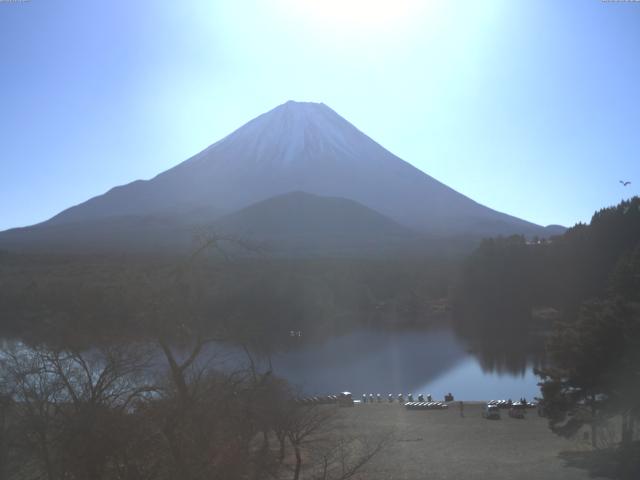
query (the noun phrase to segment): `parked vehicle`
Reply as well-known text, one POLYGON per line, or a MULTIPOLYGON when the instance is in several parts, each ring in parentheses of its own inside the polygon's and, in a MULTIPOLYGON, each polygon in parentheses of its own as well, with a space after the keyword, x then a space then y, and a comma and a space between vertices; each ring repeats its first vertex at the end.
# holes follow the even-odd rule
POLYGON ((487 404, 483 406, 482 413, 482 417, 488 419, 500 419, 501 417, 500 410, 497 405, 489 404, 487 404))
POLYGON ((525 415, 524 416, 525 411, 526 405, 525 405, 521 403, 514 403, 509 409, 509 416, 513 418, 524 419, 525 415))
POLYGON ((338 396, 338 403, 340 407, 353 407, 354 405, 354 401, 350 392, 341 392, 338 396))

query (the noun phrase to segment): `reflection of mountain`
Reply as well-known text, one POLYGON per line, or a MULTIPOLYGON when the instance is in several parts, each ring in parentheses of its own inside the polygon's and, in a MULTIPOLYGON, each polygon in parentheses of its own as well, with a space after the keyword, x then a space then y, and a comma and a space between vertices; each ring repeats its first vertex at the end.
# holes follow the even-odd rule
POLYGON ((275 373, 285 378, 308 393, 323 394, 345 390, 360 394, 364 392, 383 393, 407 393, 445 374, 467 356, 451 331, 445 330, 388 332, 371 331, 354 333, 330 340, 320 345, 313 345, 276 356, 273 360, 275 373))
POLYGON ((544 338, 525 331, 511 331, 502 333, 494 332, 484 334, 480 332, 468 333, 460 333, 465 342, 469 346, 469 350, 476 358, 483 371, 488 372, 495 372, 499 374, 522 375, 533 367, 538 367, 543 363, 544 349, 544 338))
MULTIPOLYGON (((457 398, 467 400, 487 400, 493 398, 518 398, 523 395, 532 398, 538 394, 537 381, 531 370, 513 372, 509 369, 500 371, 486 370, 478 358, 467 353, 452 330, 439 329, 392 332, 376 330, 367 330, 329 339, 319 344, 308 345, 272 356, 272 362, 275 374, 287 380, 304 395, 321 395, 351 390, 358 398, 364 393, 383 394, 386 398, 386 394, 430 393, 437 399, 442 399, 445 393, 452 392, 457 398)), ((225 359, 229 368, 245 365, 247 360, 243 352, 231 347, 216 346, 218 361, 225 359)))
POLYGON ((445 393, 452 392, 457 398, 467 400, 487 400, 493 398, 518 398, 523 395, 532 398, 539 394, 537 379, 526 365, 519 362, 527 356, 514 357, 506 356, 487 357, 471 355, 464 351, 464 345, 449 328, 400 332, 363 331, 328 340, 324 344, 308 346, 276 356, 273 360, 275 373, 299 387, 307 394, 326 394, 344 390, 351 391, 359 397, 364 393, 383 394, 431 393, 436 399, 442 399, 445 393), (488 364, 497 368, 487 368, 488 364))

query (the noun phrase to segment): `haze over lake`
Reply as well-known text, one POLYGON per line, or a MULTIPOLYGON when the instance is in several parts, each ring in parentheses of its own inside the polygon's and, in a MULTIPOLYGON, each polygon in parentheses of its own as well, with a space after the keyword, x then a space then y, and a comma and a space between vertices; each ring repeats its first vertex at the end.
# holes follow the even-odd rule
MULTIPOLYGON (((481 360, 467 350, 464 343, 449 327, 398 331, 362 330, 326 340, 321 343, 294 345, 292 349, 272 356, 272 364, 275 374, 284 378, 300 389, 305 395, 325 395, 347 390, 359 397, 364 393, 382 394, 385 398, 388 393, 399 394, 432 394, 434 399, 441 399, 448 392, 454 393, 455 398, 465 400, 518 399, 524 396, 531 400, 539 394, 538 381, 530 366, 519 372, 505 368, 501 370, 483 368, 481 360)), ((244 361, 244 354, 240 354, 227 362, 244 361)))

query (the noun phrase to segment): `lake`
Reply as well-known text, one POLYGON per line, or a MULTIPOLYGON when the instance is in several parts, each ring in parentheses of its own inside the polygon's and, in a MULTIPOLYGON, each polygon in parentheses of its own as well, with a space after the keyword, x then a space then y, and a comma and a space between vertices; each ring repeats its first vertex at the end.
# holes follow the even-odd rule
POLYGON ((306 395, 322 395, 350 390, 358 398, 364 393, 383 394, 432 394, 434 399, 442 399, 445 393, 450 392, 459 400, 518 399, 523 396, 530 399, 540 394, 537 384, 538 380, 530 365, 516 373, 506 368, 485 368, 486 362, 467 351, 466 346, 449 328, 442 327, 437 329, 402 331, 381 331, 363 330, 327 340, 319 344, 294 346, 291 350, 272 356, 273 371, 296 386, 306 395))
MULTIPOLYGON (((382 394, 385 398, 389 394, 431 394, 434 399, 442 399, 448 391, 460 400, 518 399, 524 396, 529 399, 539 396, 538 381, 532 370, 532 366, 525 363, 509 368, 507 356, 501 360, 489 359, 470 353, 466 344, 448 326, 428 329, 395 331, 363 330, 311 344, 305 343, 305 339, 293 337, 290 350, 272 356, 272 365, 275 374, 287 380, 305 396, 324 395, 350 390, 358 399, 364 393, 382 394)), ((209 346, 207 357, 215 357, 218 368, 237 368, 240 363, 246 364, 246 357, 240 349, 219 344, 209 346)), ((158 367, 165 368, 164 356, 158 352, 158 367)), ((260 367, 266 368, 265 362, 260 367)))

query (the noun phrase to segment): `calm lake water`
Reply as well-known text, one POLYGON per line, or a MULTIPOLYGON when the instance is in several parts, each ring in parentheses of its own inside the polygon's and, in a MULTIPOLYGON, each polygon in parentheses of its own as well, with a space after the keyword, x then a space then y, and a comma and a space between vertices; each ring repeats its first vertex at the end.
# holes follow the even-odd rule
MULTIPOLYGON (((305 344, 302 339, 292 338, 292 349, 272 356, 272 364, 275 374, 286 379, 304 395, 324 395, 346 391, 353 392, 358 399, 363 393, 381 394, 385 397, 389 394, 431 394, 434 399, 442 399, 448 391, 461 400, 518 399, 523 396, 529 399, 539 396, 538 381, 530 366, 519 368, 501 368, 499 361, 478 358, 468 351, 463 341, 459 339, 451 329, 445 327, 427 330, 397 331, 364 330, 333 338, 317 344, 305 344)), ((219 368, 233 368, 247 363, 245 354, 238 349, 213 344, 205 357, 214 357, 219 368)), ((165 368, 164 357, 158 352, 158 367, 165 368)), ((267 368, 263 362, 262 369, 267 368)))
POLYGON ((523 396, 530 399, 540 394, 537 385, 538 380, 529 366, 517 374, 483 369, 478 358, 466 350, 464 345, 449 328, 439 329, 395 332, 383 331, 362 331, 331 339, 316 345, 305 345, 274 356, 272 362, 275 373, 284 378, 308 395, 318 395, 349 391, 360 397, 363 393, 386 394, 430 393, 436 399, 440 399, 449 391, 459 400, 518 399, 523 396))

